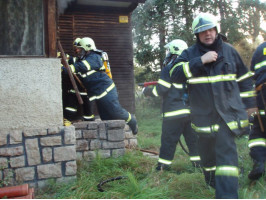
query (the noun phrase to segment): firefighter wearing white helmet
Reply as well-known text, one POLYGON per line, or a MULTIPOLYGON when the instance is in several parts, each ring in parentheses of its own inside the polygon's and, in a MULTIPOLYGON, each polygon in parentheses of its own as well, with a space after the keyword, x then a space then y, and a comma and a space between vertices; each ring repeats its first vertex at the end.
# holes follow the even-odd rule
POLYGON ((103 120, 116 120, 118 119, 125 120, 131 129, 133 134, 137 134, 138 130, 137 122, 135 117, 127 111, 121 106, 119 101, 116 87, 114 83, 110 77, 105 73, 105 67, 101 56, 97 50, 94 42, 91 38, 85 37, 80 40, 77 46, 77 53, 80 59, 78 60, 70 66, 73 73, 80 75, 82 83, 86 87, 90 102, 95 100, 100 117, 103 120))
POLYGON ((152 87, 145 87, 143 92, 145 96, 149 96, 156 97, 160 96, 163 98, 162 105, 162 115, 163 119, 162 128, 161 144, 158 162, 156 169, 159 170, 169 170, 173 161, 177 144, 180 139, 182 133, 184 137, 189 150, 188 154, 191 162, 194 167, 198 167, 201 165, 199 164, 200 158, 198 153, 197 142, 197 138, 192 129, 190 125, 190 110, 188 104, 187 97, 186 84, 173 84, 170 79, 169 71, 171 67, 171 63, 187 48, 187 44, 182 40, 176 39, 164 46, 170 51, 164 62, 165 67, 163 68, 157 85, 152 87))
MULTIPOLYGON (((79 84, 77 84, 81 96, 83 101, 83 105, 79 105, 75 92, 75 91, 72 85, 66 69, 65 67, 62 67, 63 71, 62 72, 62 86, 63 108, 63 112, 64 118, 71 122, 72 121, 77 121, 81 120, 86 121, 93 121, 94 119, 93 106, 91 101, 90 103, 86 90, 79 84)), ((74 56, 68 56, 68 61, 69 65, 73 64, 79 60, 79 58, 74 56)), ((79 43, 81 39, 82 38, 76 38, 73 42, 73 46, 75 53, 77 48, 79 45, 80 47, 79 43)), ((79 76, 76 77, 80 78, 79 76)))
POLYGON ((229 198, 234 199, 238 198, 238 178, 239 174, 238 163, 238 156, 235 141, 235 137, 244 134, 248 134, 249 127, 248 114, 254 112, 256 106, 254 90, 252 82, 250 78, 248 78, 249 72, 238 53, 230 44, 224 42, 219 33, 219 26, 215 16, 207 13, 200 13, 194 20, 192 26, 193 33, 197 36, 197 40, 195 44, 183 51, 181 56, 176 59, 170 71, 171 80, 177 84, 188 83, 189 100, 191 111, 191 126, 197 134, 199 138, 199 152, 200 156, 206 183, 216 189, 216 198, 229 198))

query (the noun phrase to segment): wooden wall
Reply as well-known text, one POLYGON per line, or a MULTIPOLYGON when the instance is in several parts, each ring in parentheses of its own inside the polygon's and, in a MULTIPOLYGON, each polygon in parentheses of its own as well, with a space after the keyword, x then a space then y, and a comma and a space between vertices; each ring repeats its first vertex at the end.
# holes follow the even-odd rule
POLYGON ((65 52, 71 55, 73 54, 73 40, 78 37, 91 37, 95 42, 97 48, 105 51, 108 53, 113 79, 117 87, 121 105, 130 112, 135 113, 134 81, 133 62, 133 57, 132 30, 130 20, 130 13, 115 11, 96 11, 93 9, 90 11, 84 9, 75 9, 67 12, 59 17, 58 26, 59 26, 58 35, 65 52), (128 16, 130 21, 127 23, 119 23, 119 15, 128 16))

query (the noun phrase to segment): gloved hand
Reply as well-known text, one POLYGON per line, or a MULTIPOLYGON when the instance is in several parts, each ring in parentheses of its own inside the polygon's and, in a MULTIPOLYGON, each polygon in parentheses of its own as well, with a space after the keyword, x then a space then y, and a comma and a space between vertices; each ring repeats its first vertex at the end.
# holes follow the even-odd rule
POLYGON ((153 87, 144 87, 142 91, 142 92, 144 95, 145 96, 153 96, 152 89, 153 91, 153 87))

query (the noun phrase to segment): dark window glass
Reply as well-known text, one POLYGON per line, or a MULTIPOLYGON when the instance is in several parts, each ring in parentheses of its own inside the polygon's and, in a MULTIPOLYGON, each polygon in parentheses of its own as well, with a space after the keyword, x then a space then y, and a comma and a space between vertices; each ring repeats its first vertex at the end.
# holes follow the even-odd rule
POLYGON ((36 55, 44 55, 44 26, 43 5, 42 0, 0 0, 0 55, 36 55))

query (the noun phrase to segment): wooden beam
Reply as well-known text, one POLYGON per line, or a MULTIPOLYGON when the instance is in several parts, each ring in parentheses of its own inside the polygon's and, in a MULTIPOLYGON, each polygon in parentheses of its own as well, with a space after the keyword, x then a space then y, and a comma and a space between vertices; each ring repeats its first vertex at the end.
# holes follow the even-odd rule
POLYGON ((48 49, 47 56, 50 57, 56 57, 57 53, 57 26, 56 22, 57 17, 56 12, 56 0, 47 0, 47 38, 46 38, 48 41, 48 49))

